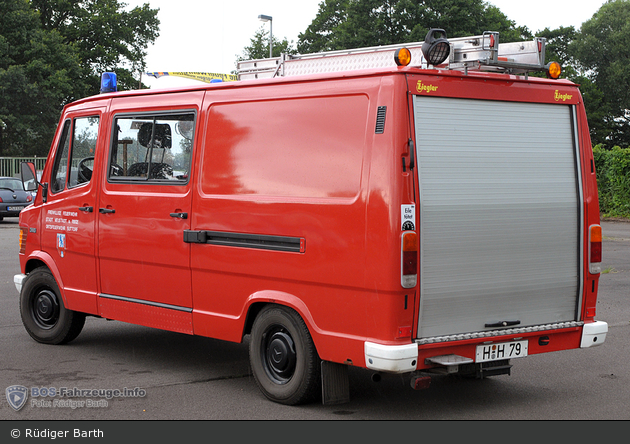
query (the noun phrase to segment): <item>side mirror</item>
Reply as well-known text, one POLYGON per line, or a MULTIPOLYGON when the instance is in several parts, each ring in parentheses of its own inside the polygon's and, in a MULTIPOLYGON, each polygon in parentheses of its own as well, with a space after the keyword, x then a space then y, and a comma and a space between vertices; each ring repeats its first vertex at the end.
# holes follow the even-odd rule
POLYGON ((36 191, 40 185, 42 188, 42 194, 43 202, 47 202, 47 185, 39 182, 37 178, 37 174, 35 166, 33 162, 21 162, 21 178, 25 191, 36 191))
POLYGON ((37 180, 36 170, 34 164, 31 162, 21 162, 21 179, 23 184, 26 191, 36 191, 38 187, 39 183, 37 180))

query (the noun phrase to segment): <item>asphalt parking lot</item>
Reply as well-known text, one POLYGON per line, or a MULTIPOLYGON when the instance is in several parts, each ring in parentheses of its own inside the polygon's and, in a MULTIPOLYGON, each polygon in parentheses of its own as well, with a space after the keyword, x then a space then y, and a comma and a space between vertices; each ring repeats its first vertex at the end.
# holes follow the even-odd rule
POLYGON ((371 372, 351 368, 350 377, 351 403, 338 406, 309 405, 290 408, 267 401, 258 390, 249 369, 246 343, 238 344, 158 330, 90 317, 82 334, 69 345, 50 346, 37 343, 30 338, 21 324, 13 275, 20 271, 17 256, 18 220, 0 221, 0 389, 19 384, 28 387, 66 387, 115 389, 124 387, 144 389, 147 396, 108 400, 107 408, 45 408, 30 404, 17 413, 5 402, 0 402, 0 424, 28 424, 35 420, 66 420, 79 421, 110 420, 299 420, 411 421, 540 420, 630 420, 628 389, 630 378, 630 345, 627 340, 630 335, 630 222, 603 221, 604 250, 596 319, 609 323, 607 341, 599 347, 543 354, 515 360, 512 374, 478 381, 447 378, 433 382, 427 390, 413 391, 408 382, 397 376, 385 377, 378 383, 371 380, 371 372))

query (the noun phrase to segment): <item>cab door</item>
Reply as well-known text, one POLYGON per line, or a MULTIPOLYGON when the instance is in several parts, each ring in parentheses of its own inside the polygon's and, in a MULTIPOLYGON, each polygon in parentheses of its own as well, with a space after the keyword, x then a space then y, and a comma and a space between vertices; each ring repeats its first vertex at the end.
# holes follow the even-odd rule
POLYGON ((94 234, 98 185, 98 169, 93 166, 99 162, 101 140, 106 136, 101 119, 106 107, 96 107, 67 113, 64 117, 57 141, 53 165, 50 175, 44 182, 48 182, 47 199, 42 208, 43 218, 41 229, 42 250, 51 257, 58 272, 58 283, 64 294, 66 306, 72 310, 93 314, 97 314, 97 284, 94 234))
POLYGON ((98 226, 100 287, 99 307, 101 316, 173 331, 192 332, 192 309, 191 278, 189 260, 190 246, 183 241, 183 232, 190 228, 191 192, 190 172, 197 112, 195 108, 160 110, 127 111, 121 108, 117 113, 114 100, 111 141, 108 156, 109 164, 97 210, 98 226))

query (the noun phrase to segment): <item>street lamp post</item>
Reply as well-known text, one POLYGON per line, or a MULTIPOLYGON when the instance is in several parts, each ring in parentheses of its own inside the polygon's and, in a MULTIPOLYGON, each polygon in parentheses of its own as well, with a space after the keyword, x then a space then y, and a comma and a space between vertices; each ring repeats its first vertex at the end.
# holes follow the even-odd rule
POLYGON ((272 18, 271 16, 263 15, 259 15, 258 17, 260 21, 267 22, 267 20, 270 24, 269 48, 269 57, 272 58, 273 56, 273 46, 272 41, 273 43, 272 36, 272 18))

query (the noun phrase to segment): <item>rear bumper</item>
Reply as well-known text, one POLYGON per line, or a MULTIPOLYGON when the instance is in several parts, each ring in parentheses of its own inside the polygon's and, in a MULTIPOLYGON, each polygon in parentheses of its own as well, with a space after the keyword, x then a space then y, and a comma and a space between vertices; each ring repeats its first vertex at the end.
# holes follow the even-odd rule
POLYGON ((415 343, 396 346, 383 345, 369 342, 364 343, 366 367, 371 370, 380 371, 391 373, 406 373, 416 370, 418 355, 418 345, 415 343))
MULTIPOLYGON (((364 342, 365 362, 368 369, 390 373, 405 373, 414 371, 418 368, 427 368, 433 365, 425 363, 426 358, 438 355, 457 355, 474 357, 475 347, 488 338, 482 338, 475 341, 467 340, 466 343, 450 342, 426 345, 420 353, 417 343, 393 346, 368 342, 364 342), (423 361, 418 365, 419 358, 423 361)), ((525 334, 530 340, 529 354, 534 354, 576 348, 578 341, 582 349, 604 344, 608 330, 608 324, 602 320, 589 323, 585 323, 582 327, 576 326, 570 328, 553 331, 542 330, 525 334), (547 341, 543 343, 539 340, 539 336, 547 341), (550 335, 552 338, 551 345, 548 345, 550 335)), ((513 341, 515 338, 507 336, 490 338, 494 343, 513 341)))
POLYGON ((584 324, 583 328, 581 341, 580 346, 582 348, 586 348, 604 344, 608 330, 608 323, 601 321, 595 321, 595 322, 584 324))

